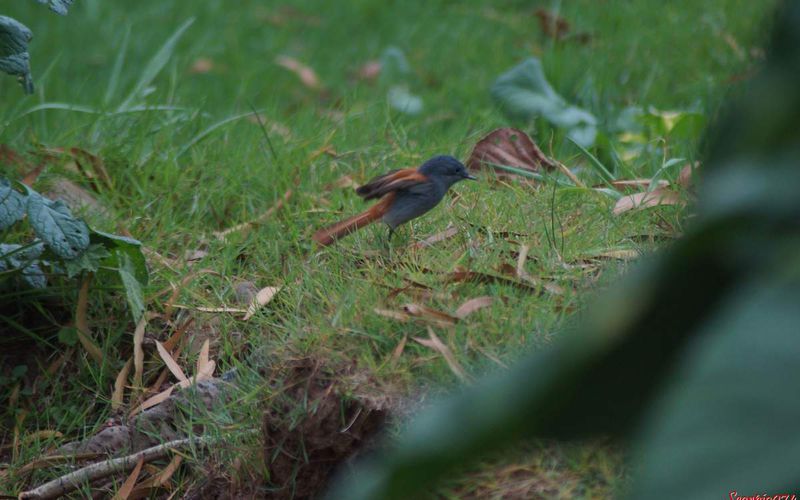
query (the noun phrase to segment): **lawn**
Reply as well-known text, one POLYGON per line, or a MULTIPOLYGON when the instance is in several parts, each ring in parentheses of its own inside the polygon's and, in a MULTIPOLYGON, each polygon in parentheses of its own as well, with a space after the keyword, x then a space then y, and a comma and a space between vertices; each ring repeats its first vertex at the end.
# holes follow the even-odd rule
MULTIPOLYGON (((48 162, 34 186, 45 193, 65 177, 92 194, 99 207, 76 210, 95 228, 132 235, 146 246, 151 276, 145 295, 151 319, 145 330, 145 387, 159 389, 156 379, 163 366, 154 343, 185 331, 178 363, 190 373, 207 338, 218 375, 235 369, 239 379, 230 402, 184 425, 205 424, 207 435, 238 433, 241 447, 211 446, 211 454, 196 451, 173 479, 172 489, 182 493, 208 486, 208 477, 225 478, 237 488, 246 476, 278 488, 261 437, 241 431, 260 429, 265 415, 303 414, 284 400, 299 371, 315 373, 346 395, 341 401, 364 401, 389 415, 392 430, 403 425, 403 418, 444 392, 511 363, 526 350, 542 347, 567 331, 587 301, 647 253, 680 235, 690 211, 677 204, 614 215, 615 200, 597 191, 479 173, 480 182, 457 184, 438 208, 387 238, 385 227, 369 227, 328 248, 317 248, 310 237, 316 229, 364 209, 352 188, 389 169, 416 166, 435 154, 451 154, 465 161, 478 140, 497 127, 518 126, 589 187, 604 183, 592 159, 544 120, 512 121, 494 103, 489 90, 497 77, 527 58, 539 57, 548 81, 563 98, 597 117, 599 137, 589 151, 619 179, 658 178, 675 182, 683 165, 694 163, 703 152, 702 127, 679 133, 671 127, 674 117, 693 116, 700 125, 713 121, 719 105, 763 60, 762 39, 774 1, 715 0, 711 1, 431 2, 294 2, 276 6, 260 2, 137 2, 128 4, 78 0, 66 17, 58 17, 31 1, 4 2, 2 13, 20 20, 34 31, 31 53, 36 92, 26 97, 12 77, 0 78, 0 142, 33 158, 43 149, 79 147, 103 159, 111 186, 91 193, 87 179, 66 159, 48 162), (242 289, 281 287, 272 300, 245 322, 240 312, 219 312, 219 308, 248 308, 242 289), (413 313, 420 305, 453 315, 467 300, 489 296, 492 303, 456 322, 413 313), (392 107, 388 94, 400 87, 422 99, 423 109, 414 115, 392 107), (570 26, 559 40, 544 34, 536 9, 558 13, 570 26), (281 57, 300 62, 313 70, 302 79, 281 57), (387 61, 400 52, 410 69, 392 71, 387 61), (426 246, 420 243, 450 227, 449 237, 426 246), (383 60, 381 75, 369 75, 364 65, 383 60), (639 123, 625 118, 640 108, 639 123), (468 271, 481 279, 459 279, 468 271)), ((89 326, 104 356, 98 364, 77 344, 55 334, 72 319, 54 314, 50 344, 25 357, 17 341, 2 360, 0 439, 0 494, 15 494, 64 473, 65 469, 20 470, 49 450, 93 434, 131 409, 143 391, 129 379, 122 409, 111 409, 114 382, 133 352, 134 323, 117 288, 98 279, 89 290, 89 326), (29 367, 23 377, 8 376, 21 363, 29 367)), ((607 497, 625 488, 626 469, 616 443, 594 442, 567 446, 526 442, 511 456, 495 457, 441 488, 442 498, 607 497)), ((58 307, 75 310, 78 286, 56 290, 58 307)), ((0 160, 4 175, 17 179, 23 172, 0 160)), ((291 480, 281 494, 291 497, 291 480)))

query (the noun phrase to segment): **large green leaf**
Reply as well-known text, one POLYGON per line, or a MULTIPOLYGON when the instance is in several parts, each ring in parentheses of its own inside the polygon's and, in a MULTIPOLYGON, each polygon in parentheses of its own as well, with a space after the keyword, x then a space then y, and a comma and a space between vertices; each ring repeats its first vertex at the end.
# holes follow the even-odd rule
POLYGON ((102 244, 110 253, 109 259, 103 263, 104 265, 117 268, 121 267, 121 262, 118 258, 122 255, 127 256, 127 264, 131 266, 132 274, 138 282, 145 286, 148 282, 149 276, 145 257, 141 249, 141 242, 133 238, 112 234, 90 228, 90 239, 92 243, 102 244))
POLYGON ((591 113, 569 104, 551 87, 544 74, 539 59, 529 58, 498 77, 490 90, 495 101, 502 111, 514 119, 528 120, 541 116, 555 126, 566 130, 569 137, 582 146, 589 147, 594 143, 597 133, 597 120, 591 113))
POLYGON ((32 288, 44 288, 47 282, 46 277, 39 264, 38 260, 44 249, 44 245, 40 242, 35 242, 31 244, 24 246, 16 244, 0 244, 0 272, 18 272, 25 283, 32 288))
POLYGON ((88 228, 84 222, 73 217, 68 207, 61 201, 51 201, 30 190, 28 196, 27 211, 29 223, 38 237, 58 256, 67 259, 75 258, 83 252, 89 245, 89 233, 88 228))
POLYGON ((26 207, 25 196, 19 192, 5 179, 0 179, 0 232, 10 227, 24 216, 26 207))
MULTIPOLYGON (((744 496, 766 493, 774 494, 795 491, 800 487, 796 459, 800 454, 800 440, 795 438, 800 406, 797 382, 800 378, 800 307, 800 276, 795 275, 791 284, 777 285, 763 280, 743 286, 718 309, 718 313, 710 319, 696 342, 687 346, 686 356, 682 359, 668 388, 648 413, 638 455, 638 479, 630 494, 630 498, 684 498, 689 490, 693 498, 728 498, 730 490, 744 496)), ((796 256, 793 270, 798 270, 796 256)))
POLYGON ((14 19, 4 16, 0 16, 0 70, 8 74, 19 77, 26 93, 31 94, 34 90, 29 61, 28 44, 31 40, 33 35, 29 28, 14 19))

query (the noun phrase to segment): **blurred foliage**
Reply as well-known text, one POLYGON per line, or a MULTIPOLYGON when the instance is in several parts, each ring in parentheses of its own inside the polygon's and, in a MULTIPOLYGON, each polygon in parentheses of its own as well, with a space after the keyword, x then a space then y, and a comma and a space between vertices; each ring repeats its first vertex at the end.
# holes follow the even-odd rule
POLYGON ((683 238, 599 297, 576 330, 548 350, 537 352, 509 371, 483 381, 420 415, 388 452, 362 464, 330 493, 330 498, 412 498, 456 468, 479 457, 530 438, 578 439, 598 435, 616 436, 632 443, 635 472, 630 498, 713 498, 760 493, 779 494, 796 490, 800 484, 794 461, 800 447, 793 435, 800 406, 795 383, 800 377, 798 330, 800 323, 800 232, 800 170, 800 0, 784 3, 777 18, 766 65, 749 84, 743 97, 727 108, 712 130, 695 219, 683 238))

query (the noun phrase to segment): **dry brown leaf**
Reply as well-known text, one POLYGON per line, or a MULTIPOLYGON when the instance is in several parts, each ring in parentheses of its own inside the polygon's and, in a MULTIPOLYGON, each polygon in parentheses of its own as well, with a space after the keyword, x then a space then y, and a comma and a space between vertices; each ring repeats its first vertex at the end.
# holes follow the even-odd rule
POLYGON ((202 58, 202 57, 195 60, 192 65, 189 71, 194 74, 205 74, 210 72, 214 69, 214 64, 212 60, 208 58, 202 58))
POLYGON ((639 258, 641 254, 637 250, 631 249, 615 249, 613 250, 608 250, 596 253, 588 256, 588 258, 603 259, 613 259, 626 261, 633 260, 639 258))
POLYGON ((54 158, 65 156, 74 160, 74 166, 87 180, 95 191, 99 191, 97 180, 99 179, 105 188, 112 189, 112 184, 111 179, 105 167, 104 161, 100 157, 81 148, 75 147, 66 148, 60 147, 43 149, 41 152, 45 157, 54 158))
POLYGON ((133 336, 134 366, 134 387, 139 388, 143 387, 144 357, 144 351, 142 346, 144 338, 145 329, 148 321, 148 314, 143 314, 135 329, 133 336))
POLYGON ((376 308, 372 310, 377 314, 381 316, 396 320, 403 322, 408 322, 411 318, 408 314, 402 312, 390 310, 376 308))
POLYGON ((498 177, 518 177, 512 173, 499 169, 493 169, 493 164, 513 167, 532 172, 538 172, 543 168, 550 170, 558 168, 558 163, 545 155, 525 132, 515 128, 499 128, 489 133, 478 142, 473 149, 466 164, 469 169, 476 171, 488 168, 494 170, 498 177))
POLYGON ((144 463, 144 457, 141 457, 132 472, 114 496, 112 500, 127 500, 133 490, 144 463))
POLYGON ((257 311, 269 303, 281 289, 281 286, 269 286, 261 289, 248 307, 247 311, 243 319, 245 321, 249 320, 257 311))
POLYGON ((357 73, 358 79, 363 80, 368 82, 372 82, 376 80, 380 74, 382 67, 380 60, 370 60, 360 67, 357 73))
POLYGON ((172 306, 177 309, 194 310, 199 312, 214 313, 222 313, 243 314, 247 312, 247 310, 240 308, 229 307, 225 306, 217 307, 193 306, 186 305, 180 304, 176 304, 172 306))
MULTIPOLYGON (((651 179, 632 179, 630 180, 617 180, 611 181, 611 185, 616 189, 621 191, 637 189, 647 189, 650 185, 652 181, 651 179)), ((668 181, 662 179, 657 182, 658 187, 665 187, 669 185, 668 181)), ((603 187, 606 185, 594 186, 597 187, 603 187)))
POLYGON ((275 205, 270 208, 263 214, 253 221, 243 223, 221 231, 215 231, 213 234, 216 238, 224 241, 228 235, 236 232, 240 232, 246 234, 251 228, 269 218, 275 211, 279 210, 292 195, 292 190, 290 189, 285 192, 282 198, 277 201, 275 205))
POLYGON ((425 320, 443 326, 453 326, 458 322, 458 318, 455 317, 427 306, 410 303, 404 305, 403 308, 404 312, 413 317, 425 320))
POLYGON ((148 495, 142 495, 142 493, 148 493, 151 489, 160 487, 166 484, 172 476, 175 473, 182 462, 183 456, 179 454, 175 454, 167 466, 159 473, 139 484, 133 492, 130 498, 140 498, 148 495))
POLYGON ((470 379, 469 375, 464 371, 453 354, 449 347, 442 342, 430 327, 428 327, 429 338, 425 339, 417 337, 412 338, 418 343, 436 351, 443 356, 449 367, 456 376, 463 381, 469 381, 470 379))
POLYGON ((167 367, 174 376, 181 382, 190 382, 186 376, 183 371, 178 364, 167 351, 159 341, 155 341, 158 353, 161 358, 164 362, 167 367))
POLYGON ((80 342, 89 355, 100 365, 103 361, 103 356, 102 352, 91 337, 91 331, 88 324, 88 314, 87 316, 88 304, 89 287, 93 274, 88 272, 82 279, 81 288, 79 289, 75 320, 77 336, 80 342))
POLYGON ((111 399, 111 404, 112 410, 117 410, 122 406, 124 399, 124 392, 125 386, 130 370, 133 365, 133 359, 128 359, 128 360, 118 374, 115 380, 114 388, 111 399))
POLYGON ((204 258, 208 255, 208 251, 200 249, 196 249, 194 250, 187 250, 184 254, 184 260, 188 263, 193 263, 200 260, 204 258))
POLYGON ((407 342, 407 335, 404 335, 400 342, 398 344, 393 351, 390 361, 390 364, 394 365, 399 360, 403 353, 407 342))
POLYGON ((31 169, 30 163, 26 160, 16 151, 5 144, 0 144, 0 164, 2 164, 15 167, 19 175, 31 169))
POLYGON ((689 164, 685 165, 681 170, 678 177, 676 183, 685 189, 689 188, 691 184, 694 171, 699 168, 699 162, 695 162, 695 165, 689 164))
POLYGON ((321 84, 319 79, 315 72, 312 68, 289 56, 278 56, 275 61, 279 65, 295 73, 303 84, 308 88, 315 90, 321 89, 321 84))
POLYGON ((494 298, 487 296, 483 296, 481 297, 474 298, 465 302, 458 308, 454 314, 454 316, 460 319, 463 319, 477 310, 490 306, 493 302, 494 298))
POLYGON ((177 385, 174 385, 161 392, 151 397, 146 400, 129 415, 129 418, 147 409, 157 405, 169 398, 177 385))
POLYGON ((443 231, 430 236, 420 241, 413 244, 413 247, 419 249, 431 246, 436 243, 450 238, 458 234, 459 230, 456 226, 451 226, 443 231))
POLYGON ((538 8, 533 14, 538 18, 540 27, 542 31, 547 37, 561 40, 570 30, 570 23, 563 18, 553 13, 542 8, 538 8))
POLYGON ((684 203, 681 197, 677 192, 664 188, 658 188, 650 192, 643 192, 637 193, 620 198, 615 205, 613 212, 616 216, 625 212, 635 210, 662 205, 676 205, 684 203))
POLYGON ((45 165, 45 162, 41 162, 35 167, 26 173, 20 182, 30 187, 36 180, 43 170, 45 165))

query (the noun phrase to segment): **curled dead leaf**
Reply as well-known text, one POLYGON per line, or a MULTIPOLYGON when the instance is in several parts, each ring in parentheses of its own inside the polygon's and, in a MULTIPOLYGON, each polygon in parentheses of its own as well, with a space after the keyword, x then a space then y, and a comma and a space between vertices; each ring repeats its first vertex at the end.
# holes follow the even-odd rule
POLYGON ((315 72, 312 68, 289 56, 278 56, 275 62, 281 66, 296 74, 302 83, 308 88, 314 90, 318 90, 322 87, 319 79, 315 72))
POLYGON ((466 163, 468 168, 475 171, 487 168, 494 169, 498 177, 516 177, 513 173, 492 167, 494 165, 508 166, 532 172, 538 172, 543 168, 549 170, 558 168, 558 163, 547 157, 526 133, 516 128, 499 128, 484 136, 474 147, 466 163))
POLYGON ((474 298, 465 302, 458 308, 454 314, 455 318, 463 319, 474 312, 483 308, 488 307, 492 304, 494 299, 488 296, 483 296, 481 297, 474 298))
POLYGON ((190 69, 190 73, 197 74, 205 74, 210 72, 214 69, 214 64, 212 60, 208 58, 197 58, 193 63, 190 69))
POLYGON ((370 60, 360 67, 357 73, 358 79, 363 80, 370 82, 375 81, 381 73, 382 67, 380 60, 370 60))
POLYGON ((615 205, 613 212, 616 216, 628 211, 637 210, 662 205, 677 205, 684 204, 680 194, 674 191, 661 187, 649 192, 641 192, 625 196, 619 199, 615 205))
POLYGON ((471 379, 458 362, 449 347, 443 343, 430 327, 428 327, 429 338, 425 339, 417 337, 412 338, 414 341, 422 345, 430 348, 438 352, 445 360, 451 370, 457 377, 463 381, 470 381, 471 379))
POLYGON ((406 322, 412 317, 407 314, 402 312, 384 309, 376 308, 372 310, 377 314, 381 316, 403 322, 406 322))
POLYGON ((403 311, 412 317, 421 319, 443 326, 453 326, 458 322, 458 318, 429 307, 412 303, 410 303, 403 306, 403 311))
POLYGON ((562 39, 570 30, 570 23, 563 18, 549 11, 539 7, 534 13, 537 18, 538 19, 541 31, 548 37, 558 40, 562 39))
MULTIPOLYGON (((614 180, 609 183, 616 189, 622 191, 628 191, 636 189, 648 189, 652 181, 651 179, 632 179, 628 180, 614 180)), ((669 185, 668 181, 664 180, 657 181, 657 187, 665 187, 669 185)), ((605 185, 594 186, 597 187, 604 187, 605 185)))
POLYGON ((269 303, 282 287, 280 286, 274 287, 270 286, 260 289, 248 307, 247 311, 243 319, 245 321, 249 320, 257 311, 269 303))

